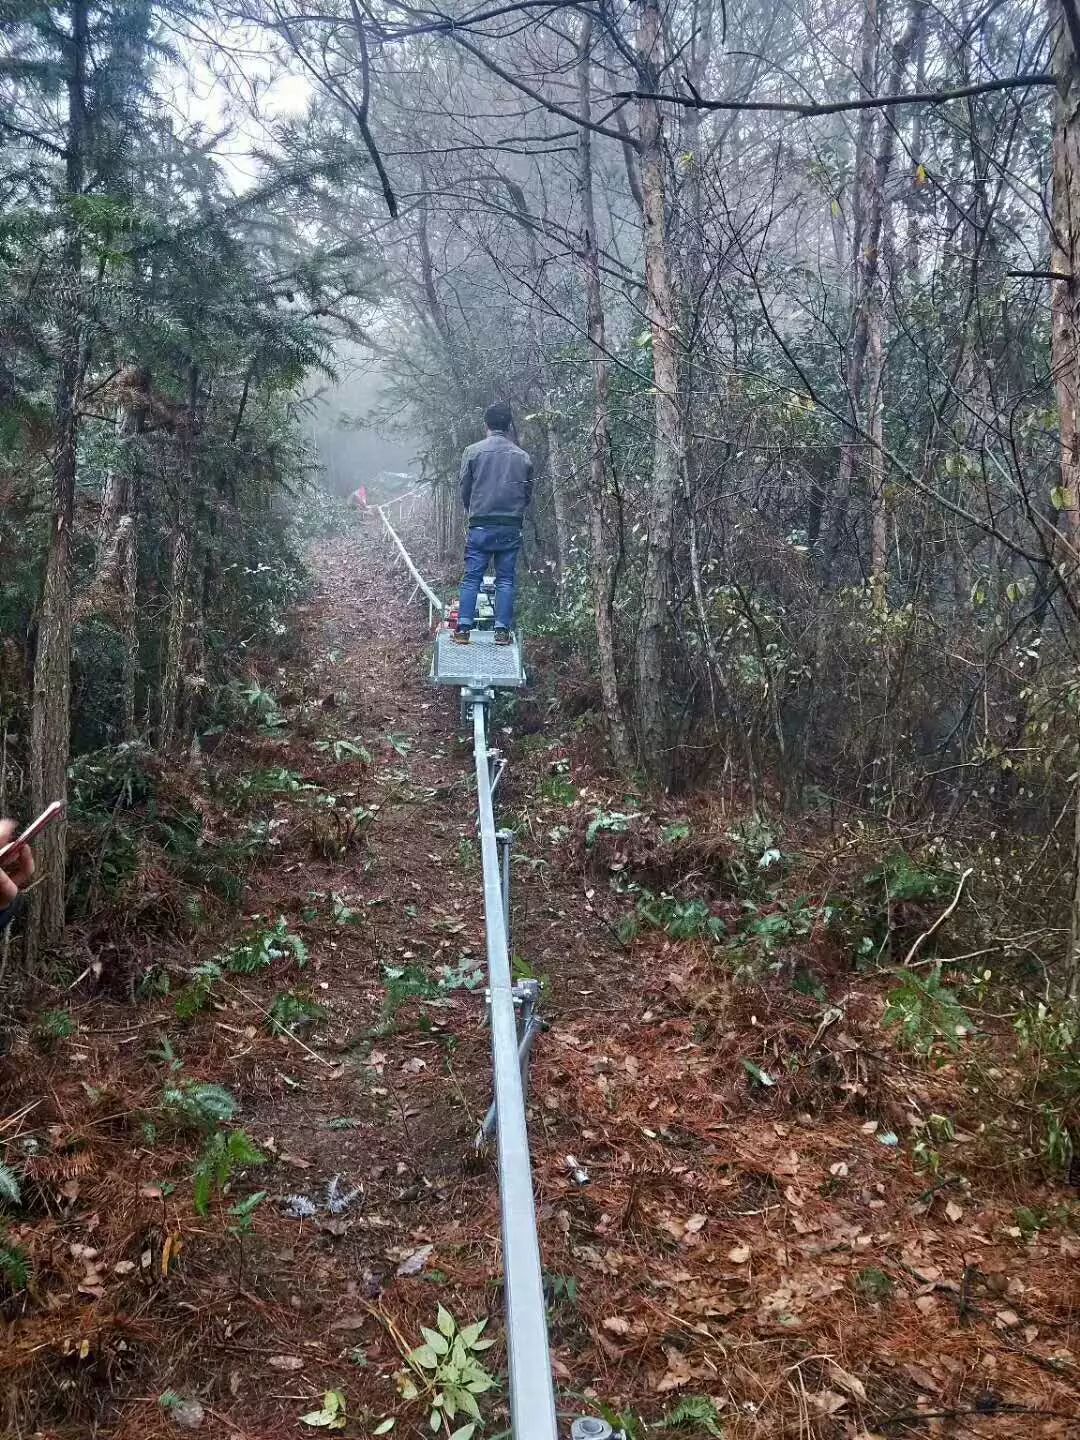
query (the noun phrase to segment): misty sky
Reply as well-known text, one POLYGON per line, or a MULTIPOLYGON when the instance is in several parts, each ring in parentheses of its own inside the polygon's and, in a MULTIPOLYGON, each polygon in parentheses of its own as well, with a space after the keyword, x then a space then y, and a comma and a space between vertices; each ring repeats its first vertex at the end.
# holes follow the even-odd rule
MULTIPOLYGON (((241 192, 260 177, 252 152, 272 147, 274 122, 302 111, 313 93, 308 79, 275 54, 266 32, 234 26, 220 28, 216 35, 218 46, 188 51, 188 67, 179 76, 172 102, 183 119, 220 138, 211 149, 233 188, 241 192)), ((377 422, 369 413, 383 403, 379 360, 351 346, 343 346, 336 357, 337 382, 315 381, 313 388, 319 399, 309 430, 318 448, 329 488, 344 495, 382 471, 409 472, 415 470, 416 442, 397 425, 377 422)))

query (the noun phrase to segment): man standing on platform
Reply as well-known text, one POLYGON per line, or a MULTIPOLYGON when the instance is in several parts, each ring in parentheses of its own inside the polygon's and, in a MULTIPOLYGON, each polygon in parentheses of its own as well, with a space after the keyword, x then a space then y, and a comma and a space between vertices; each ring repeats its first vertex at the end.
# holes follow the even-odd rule
POLYGON ((466 645, 475 622, 477 600, 489 558, 493 558, 496 594, 494 643, 508 646, 512 641, 516 565, 521 546, 523 518, 533 495, 533 468, 530 456, 510 438, 513 422, 509 405, 498 401, 485 410, 486 438, 468 447, 461 458, 460 491, 468 522, 463 581, 460 592, 460 610, 453 640, 466 645))

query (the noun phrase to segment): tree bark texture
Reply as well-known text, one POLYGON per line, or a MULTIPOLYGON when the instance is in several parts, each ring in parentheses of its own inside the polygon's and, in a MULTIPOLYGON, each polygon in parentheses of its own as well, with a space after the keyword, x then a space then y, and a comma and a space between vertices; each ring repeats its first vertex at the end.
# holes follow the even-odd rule
MULTIPOLYGON (((593 604, 597 634, 601 694, 612 757, 619 769, 629 769, 631 750, 621 699, 615 648, 614 599, 617 569, 610 536, 610 364, 607 354, 594 205, 590 129, 583 123, 578 134, 578 184, 582 226, 581 255, 585 285, 587 326, 594 381, 594 408, 589 447, 590 469, 587 488, 593 604)), ((589 121, 591 109, 591 60, 593 21, 587 13, 582 19, 578 61, 579 109, 582 120, 589 121)))
MULTIPOLYGON (((78 404, 83 356, 82 241, 78 222, 68 206, 61 269, 61 322, 59 368, 55 405, 56 439, 52 465, 50 530, 35 650, 30 745, 30 802, 35 815, 54 800, 66 798, 70 740, 70 708, 73 607, 72 551, 79 423, 78 404)), ((64 816, 43 831, 35 847, 40 881, 33 887, 27 931, 27 962, 33 963, 42 946, 56 942, 64 926, 66 882, 66 820, 64 816)), ((88 121, 86 105, 86 65, 88 45, 88 13, 86 0, 72 0, 66 50, 67 125, 64 186, 69 197, 79 196, 84 185, 84 151, 88 121)))
MULTIPOLYGON (((1075 597, 1078 574, 1077 555, 1080 538, 1080 284, 1080 20, 1072 0, 1053 0, 1052 14, 1055 21, 1054 68, 1057 84, 1052 157, 1052 203, 1051 272, 1069 278, 1052 281, 1052 364, 1059 412, 1060 444, 1059 565, 1075 597)), ((1074 869, 1069 950, 1064 984, 1070 999, 1080 999, 1080 790, 1077 786, 1074 837, 1074 869)))
POLYGON ((171 540, 171 570, 169 607, 166 629, 160 700, 159 747, 167 751, 175 743, 184 670, 184 637, 188 606, 188 583, 191 555, 190 531, 194 497, 197 487, 198 369, 192 364, 189 375, 187 412, 180 445, 181 455, 178 467, 175 524, 171 540))
MULTIPOLYGON (((678 316, 666 236, 665 145, 659 104, 652 99, 639 100, 639 130, 647 311, 652 339, 654 404, 653 470, 646 515, 647 533, 637 645, 636 724, 639 758, 649 777, 664 787, 670 782, 673 760, 669 722, 671 708, 668 639, 675 506, 685 459, 684 420, 681 407, 678 316)), ((642 0, 638 40, 638 65, 644 91, 656 92, 662 32, 658 0, 642 0)))

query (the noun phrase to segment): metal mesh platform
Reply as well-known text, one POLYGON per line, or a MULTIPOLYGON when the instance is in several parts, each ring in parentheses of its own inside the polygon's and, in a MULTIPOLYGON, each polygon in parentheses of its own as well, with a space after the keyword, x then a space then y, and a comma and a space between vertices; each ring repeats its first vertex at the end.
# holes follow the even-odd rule
POLYGON ((436 635, 431 677, 436 684, 477 689, 492 687, 520 688, 526 684, 520 646, 516 640, 509 646, 496 646, 491 630, 473 630, 468 646, 456 644, 449 629, 441 626, 436 635))

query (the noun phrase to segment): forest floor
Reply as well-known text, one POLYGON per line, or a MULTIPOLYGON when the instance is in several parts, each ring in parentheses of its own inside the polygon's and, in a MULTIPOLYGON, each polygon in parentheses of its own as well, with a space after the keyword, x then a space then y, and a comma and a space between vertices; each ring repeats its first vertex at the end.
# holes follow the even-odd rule
MULTIPOLYGON (((425 683, 426 618, 373 530, 318 543, 316 598, 298 614, 299 642, 285 667, 264 669, 250 691, 262 723, 232 730, 196 765, 146 779, 157 831, 173 814, 200 818, 200 854, 253 837, 240 914, 196 889, 179 890, 148 839, 107 930, 85 928, 0 1061, 0 1155, 21 1192, 0 1225, 1 1433, 21 1437, 203 1435, 235 1440, 308 1435, 327 1391, 344 1436, 429 1434, 426 1397, 402 1398, 403 1358, 444 1306, 462 1325, 488 1316, 498 1344, 482 1358, 501 1374, 498 1200, 494 1167, 471 1161, 473 1135, 489 1101, 489 1035, 482 1025, 483 914, 469 747, 457 736, 457 699, 425 683)), ((814 924, 790 924, 796 902, 763 904, 758 944, 785 935, 807 971, 765 967, 751 984, 715 962, 716 938, 754 904, 756 877, 740 862, 731 806, 714 795, 648 806, 604 772, 591 731, 541 695, 507 708, 500 739, 510 760, 500 818, 515 829, 513 940, 519 971, 543 977, 548 1022, 532 1067, 530 1121, 555 1366, 563 1412, 621 1414, 629 1427, 686 1437, 1067 1436, 1080 1434, 1080 1237, 1070 1188, 1019 1174, 972 1113, 969 1084, 947 1046, 930 1066, 881 1023, 891 979, 855 972, 814 924), (667 895, 664 924, 647 923, 651 895, 667 895)), ((802 846, 801 894, 825 895, 851 856, 841 834, 802 846)), ((506 1429, 505 1393, 482 1397, 487 1436, 506 1429)), ((989 1035, 986 1085, 1005 1084, 989 1035)))

